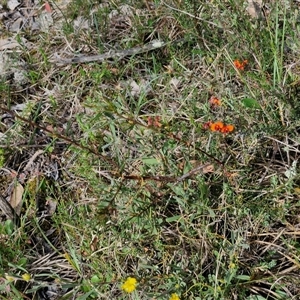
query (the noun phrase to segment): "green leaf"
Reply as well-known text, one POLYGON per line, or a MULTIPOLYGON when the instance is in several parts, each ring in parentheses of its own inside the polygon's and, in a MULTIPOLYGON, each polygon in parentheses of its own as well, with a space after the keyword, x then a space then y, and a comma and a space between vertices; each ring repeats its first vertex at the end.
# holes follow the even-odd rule
POLYGON ((100 282, 101 280, 97 275, 93 275, 95 276, 92 276, 91 281, 91 283, 95 284, 100 282))
POLYGON ((261 107, 258 102, 254 99, 250 98, 244 98, 243 100, 242 98, 242 103, 245 107, 250 108, 256 109, 260 109, 261 107))
POLYGON ((23 257, 18 261, 17 265, 22 267, 26 267, 27 262, 27 258, 23 257))
POLYGON ((6 220, 4 227, 6 234, 11 235, 12 235, 12 234, 14 230, 14 225, 13 221, 9 220, 6 220))
POLYGON ((181 215, 177 215, 175 216, 171 216, 173 217, 166 218, 166 222, 171 222, 178 221, 181 217, 181 215))
POLYGON ((250 280, 250 276, 246 275, 240 275, 236 276, 236 278, 241 280, 248 281, 250 280))
POLYGON ((89 298, 91 296, 93 298, 94 298, 92 294, 94 293, 94 290, 92 290, 86 293, 87 294, 82 295, 76 299, 81 300, 85 300, 89 298))
POLYGON ((109 118, 113 120, 115 119, 114 115, 109 111, 104 111, 104 113, 103 114, 109 118))
POLYGON ((81 286, 81 290, 86 293, 90 292, 91 291, 91 287, 88 282, 89 281, 84 280, 81 286))
POLYGON ((143 163, 149 165, 155 165, 161 163, 155 158, 142 158, 143 163))

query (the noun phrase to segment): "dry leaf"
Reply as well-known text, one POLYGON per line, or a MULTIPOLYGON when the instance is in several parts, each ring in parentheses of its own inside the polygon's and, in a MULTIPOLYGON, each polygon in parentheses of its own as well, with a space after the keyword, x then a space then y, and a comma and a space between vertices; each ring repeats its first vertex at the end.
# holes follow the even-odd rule
POLYGON ((203 168, 202 173, 205 174, 214 172, 214 165, 210 164, 208 165, 207 165, 203 168))
POLYGON ((130 92, 132 96, 139 96, 139 95, 141 91, 140 86, 136 83, 137 82, 133 80, 130 84, 131 90, 131 92, 130 92))
POLYGON ((15 211, 17 215, 20 215, 22 206, 22 197, 24 190, 23 186, 18 182, 17 182, 14 187, 12 194, 10 198, 10 204, 11 206, 15 211))
POLYGON ((20 47, 20 44, 18 42, 11 38, 6 38, 8 39, 0 39, 0 51, 3 50, 8 50, 13 49, 17 47, 20 47))
POLYGON ((141 79, 138 84, 135 80, 130 81, 129 85, 130 87, 130 92, 131 96, 135 97, 139 97, 142 94, 147 95, 151 90, 151 86, 149 81, 142 79, 141 79))
POLYGON ((38 20, 40 26, 40 30, 44 32, 48 32, 51 26, 53 25, 54 21, 52 15, 52 13, 50 13, 45 10, 39 15, 38 20))
POLYGON ((181 83, 181 78, 173 78, 170 80, 170 84, 176 89, 178 89, 181 83))
POLYGON ((19 19, 15 19, 17 20, 13 22, 10 27, 9 30, 13 32, 19 32, 21 29, 22 23, 23 25, 23 20, 21 18, 17 18, 19 19))
POLYGON ((74 21, 74 27, 76 31, 78 31, 84 29, 89 29, 90 27, 89 21, 81 16, 78 16, 74 21))
POLYGON ((257 1, 250 0, 246 0, 248 1, 248 5, 246 10, 251 17, 256 19, 261 17, 262 15, 262 0, 255 0, 257 1))
POLYGON ((20 38, 21 42, 17 42, 16 40, 12 38, 0 39, 0 51, 5 50, 11 50, 18 47, 24 46, 28 49, 32 49, 33 47, 33 43, 28 42, 24 37, 22 37, 20 38))
POLYGON ((46 204, 47 214, 48 216, 52 216, 55 213, 57 205, 57 202, 52 200, 53 199, 48 198, 50 199, 47 199, 46 204))
POLYGON ((90 243, 90 247, 92 251, 95 251, 97 249, 98 237, 97 235, 92 235, 92 239, 90 243))
POLYGON ((12 11, 21 4, 16 0, 10 0, 8 1, 7 2, 7 7, 12 11))

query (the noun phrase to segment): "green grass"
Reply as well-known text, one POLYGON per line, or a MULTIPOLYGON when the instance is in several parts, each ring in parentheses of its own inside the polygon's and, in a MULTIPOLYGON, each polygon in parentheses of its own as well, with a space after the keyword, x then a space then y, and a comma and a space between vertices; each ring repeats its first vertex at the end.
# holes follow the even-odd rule
MULTIPOLYGON (((1 81, 0 92, 4 109, 19 103, 28 103, 10 128, 3 120, 0 127, 2 133, 0 161, 4 168, 16 173, 24 189, 20 228, 7 221, 0 225, 0 297, 12 299, 42 299, 41 293, 51 284, 58 299, 170 299, 174 292, 181 299, 297 299, 299 292, 299 176, 298 172, 299 132, 298 86, 299 82, 298 52, 299 28, 296 5, 283 2, 270 3, 262 19, 249 18, 242 1, 211 1, 199 4, 194 1, 180 1, 167 4, 135 1, 125 10, 121 0, 109 5, 100 5, 94 1, 74 1, 57 15, 56 24, 61 21, 61 30, 53 28, 50 33, 40 33, 44 39, 33 38, 37 50, 26 53, 30 65, 28 91, 26 95, 8 79, 1 81), (139 46, 156 38, 169 42, 165 47, 139 55, 98 63, 57 66, 50 61, 53 54, 66 50, 89 55, 139 46), (235 125, 232 133, 224 134, 204 128, 209 121, 235 125), (120 288, 127 277, 135 277, 138 283, 135 292, 128 294, 120 288), (79 15, 91 21, 89 29, 75 29, 73 22, 79 15), (48 204, 57 204, 55 213, 42 217, 48 204), (233 66, 236 59, 248 62, 244 70, 238 70, 233 66), (212 96, 220 98, 222 105, 214 107, 208 102, 212 96), (197 166, 206 164, 210 168, 196 171, 197 166), (32 276, 27 283, 21 276, 28 273, 32 276), (39 148, 45 152, 31 159, 39 148)), ((12 187, 3 178, 0 187, 3 195, 8 195, 12 187)))

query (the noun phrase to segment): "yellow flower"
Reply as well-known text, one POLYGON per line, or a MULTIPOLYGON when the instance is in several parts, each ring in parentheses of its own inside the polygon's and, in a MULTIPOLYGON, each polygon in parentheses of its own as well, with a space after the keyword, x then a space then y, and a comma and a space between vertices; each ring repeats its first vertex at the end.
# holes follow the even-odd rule
POLYGON ((127 293, 131 293, 136 289, 137 281, 136 279, 132 277, 128 277, 124 283, 122 284, 121 289, 123 290, 127 293))
POLYGON ((24 273, 22 276, 23 280, 27 281, 26 282, 30 281, 31 277, 31 275, 27 273, 24 273))
POLYGON ((173 293, 169 299, 170 300, 180 300, 179 296, 175 293, 173 293))
POLYGON ((10 281, 8 282, 13 282, 16 278, 7 274, 5 276, 6 280, 10 281))

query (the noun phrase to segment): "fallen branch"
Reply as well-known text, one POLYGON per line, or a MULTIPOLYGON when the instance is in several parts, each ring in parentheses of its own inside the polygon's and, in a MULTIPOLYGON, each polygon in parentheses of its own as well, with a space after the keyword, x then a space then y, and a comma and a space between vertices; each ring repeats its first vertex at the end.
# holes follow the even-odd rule
POLYGON ((102 62, 109 59, 116 59, 118 60, 123 58, 127 56, 131 56, 147 52, 164 47, 167 43, 157 40, 158 41, 153 41, 148 44, 145 45, 140 47, 135 47, 130 49, 120 50, 111 50, 103 54, 96 55, 90 56, 79 56, 71 58, 65 59, 58 58, 58 59, 51 60, 51 62, 59 65, 72 64, 84 63, 97 62, 102 62))

